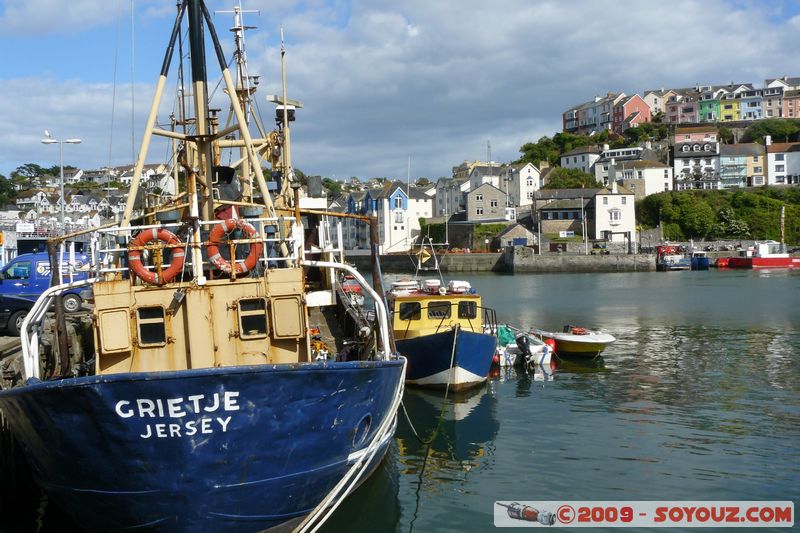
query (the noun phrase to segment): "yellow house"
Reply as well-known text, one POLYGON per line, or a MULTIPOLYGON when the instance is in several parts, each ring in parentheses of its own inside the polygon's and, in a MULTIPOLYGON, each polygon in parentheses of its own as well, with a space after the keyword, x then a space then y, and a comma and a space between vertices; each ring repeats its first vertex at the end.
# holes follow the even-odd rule
POLYGON ((740 116, 740 100, 734 98, 734 94, 730 94, 721 97, 720 102, 720 116, 719 121, 722 122, 738 121, 740 116))

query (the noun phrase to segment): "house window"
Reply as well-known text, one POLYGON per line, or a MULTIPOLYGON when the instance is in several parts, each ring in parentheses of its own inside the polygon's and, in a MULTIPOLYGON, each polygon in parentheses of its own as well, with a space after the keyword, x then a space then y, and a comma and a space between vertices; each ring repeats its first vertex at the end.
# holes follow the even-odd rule
POLYGON ((528 187, 533 186, 533 179, 528 179, 526 183, 528 187))
POLYGON ((400 196, 394 198, 394 208, 397 209, 402 209, 403 205, 402 197, 398 197, 400 196))
POLYGON ((497 207, 498 205, 498 201, 497 199, 493 199, 491 200, 490 201, 490 207, 497 207))
POLYGON ((533 199, 533 193, 532 191, 528 191, 527 194, 527 198, 529 199, 533 199))
POLYGON ((482 207, 478 207, 477 209, 476 207, 476 215, 482 215, 483 213, 483 209, 482 207))
POLYGON ((608 197, 605 197, 604 195, 603 200, 603 205, 608 205, 608 197))
POLYGON ((476 201, 481 202, 483 201, 483 195, 481 194, 476 194, 475 199, 476 201))
POLYGON ((664 191, 669 191, 669 185, 670 184, 666 183, 664 185, 664 191))
POLYGON ((754 172, 757 173, 761 173, 762 171, 762 167, 760 166, 755 166, 754 168, 754 172))
POLYGON ((784 172, 785 170, 785 166, 783 165, 776 165, 775 168, 775 172, 784 172))
POLYGON ((613 223, 617 221, 617 223, 621 221, 621 211, 616 209, 613 209, 609 211, 609 221, 613 223))
POLYGON ((763 185, 764 183, 764 178, 761 176, 754 176, 753 179, 753 184, 756 185, 763 185))
POLYGON ((785 159, 785 154, 780 153, 775 155, 775 160, 778 161, 784 161, 785 159))
POLYGON ((622 205, 626 205, 627 199, 624 195, 622 198, 621 196, 621 203, 622 205))
POLYGON ((667 179, 669 178, 669 173, 667 169, 665 169, 664 172, 664 178, 667 179))
POLYGON ((249 298, 239 300, 238 305, 239 317, 240 335, 242 339, 248 339, 265 338, 268 332, 267 315, 267 307, 265 298, 249 298))

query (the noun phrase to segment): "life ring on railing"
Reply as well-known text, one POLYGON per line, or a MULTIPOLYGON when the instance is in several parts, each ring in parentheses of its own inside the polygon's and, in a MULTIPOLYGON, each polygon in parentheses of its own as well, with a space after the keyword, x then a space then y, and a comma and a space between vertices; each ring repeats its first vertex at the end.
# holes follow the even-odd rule
POLYGON ((172 248, 172 259, 169 267, 161 272, 160 280, 157 272, 146 269, 141 259, 141 250, 137 249, 131 250, 130 247, 142 247, 153 240, 156 239, 168 245, 182 244, 180 240, 175 234, 164 228, 153 228, 141 231, 129 244, 128 257, 129 268, 137 277, 150 284, 162 285, 173 280, 183 268, 185 258, 184 250, 180 248, 172 248))
MULTIPOLYGON (((228 236, 233 231, 238 229, 244 232, 249 239, 258 238, 258 234, 253 226, 247 222, 241 219, 225 219, 216 224, 210 232, 208 250, 209 261, 216 268, 225 273, 231 273, 231 262, 221 256, 219 250, 219 245, 223 243, 223 238, 228 236)), ((244 262, 234 262, 235 265, 234 270, 237 275, 251 271, 256 266, 262 251, 262 243, 259 241, 255 243, 250 243, 250 251, 244 262)))
POLYGON ((571 334, 578 335, 588 335, 589 333, 587 329, 582 327, 572 327, 571 330, 571 334))

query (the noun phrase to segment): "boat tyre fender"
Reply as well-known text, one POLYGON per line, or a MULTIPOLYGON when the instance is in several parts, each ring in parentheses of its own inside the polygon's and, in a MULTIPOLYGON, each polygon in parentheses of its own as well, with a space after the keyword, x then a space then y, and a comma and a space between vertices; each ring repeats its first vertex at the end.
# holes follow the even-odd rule
POLYGON ((177 245, 182 243, 175 234, 164 228, 153 228, 141 231, 129 244, 128 257, 129 267, 133 274, 148 284, 161 285, 172 281, 183 268, 185 258, 183 248, 172 248, 172 259, 168 268, 162 269, 160 278, 157 271, 147 270, 142 262, 140 249, 129 249, 142 247, 154 240, 158 240, 167 245, 177 245))
MULTIPOLYGON (((253 239, 258 238, 258 234, 253 226, 244 220, 238 219, 225 219, 216 224, 210 232, 208 250, 209 261, 212 266, 224 273, 230 274, 232 270, 231 262, 222 257, 219 252, 219 245, 226 241, 230 233, 237 229, 241 230, 249 239, 253 239)), ((262 244, 260 241, 255 243, 250 243, 250 251, 244 262, 234 262, 233 270, 237 275, 249 272, 255 267, 262 252, 262 244)))

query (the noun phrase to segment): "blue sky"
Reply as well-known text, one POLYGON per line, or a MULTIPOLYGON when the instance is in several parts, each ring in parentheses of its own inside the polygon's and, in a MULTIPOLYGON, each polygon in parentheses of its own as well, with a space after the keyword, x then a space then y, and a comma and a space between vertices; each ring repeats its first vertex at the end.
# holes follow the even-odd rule
MULTIPOLYGON (((271 112, 263 96, 279 91, 279 27, 285 27, 290 95, 305 102, 293 132, 295 166, 306 172, 341 178, 352 176, 404 178, 410 156, 413 176, 443 177, 462 160, 487 157, 487 141, 491 141, 493 160, 516 160, 521 144, 558 131, 562 110, 607 91, 639 92, 651 88, 746 81, 761 85, 766 77, 800 76, 800 1, 682 0, 659 4, 621 0, 535 1, 531 0, 461 1, 318 0, 275 2, 253 0, 242 3, 245 9, 260 9, 260 15, 248 15, 245 23, 259 27, 247 35, 250 72, 262 75, 260 106, 267 121, 271 112)), ((174 0, 1 0, 0 5, 0 149, 0 173, 6 174, 22 163, 56 164, 58 148, 39 144, 44 128, 61 138, 81 137, 84 144, 65 147, 65 162, 86 168, 127 164, 131 161, 131 6, 135 6, 135 142, 137 146, 175 12, 174 0), (117 58, 115 121, 111 128, 115 54, 117 58)), ((231 15, 214 16, 220 38, 229 42, 231 15)), ((158 119, 167 120, 173 94, 167 94, 158 119)), ((230 9, 234 2, 208 1, 209 10, 230 9)), ((151 163, 164 159, 164 149, 157 147, 149 156, 151 163)))

